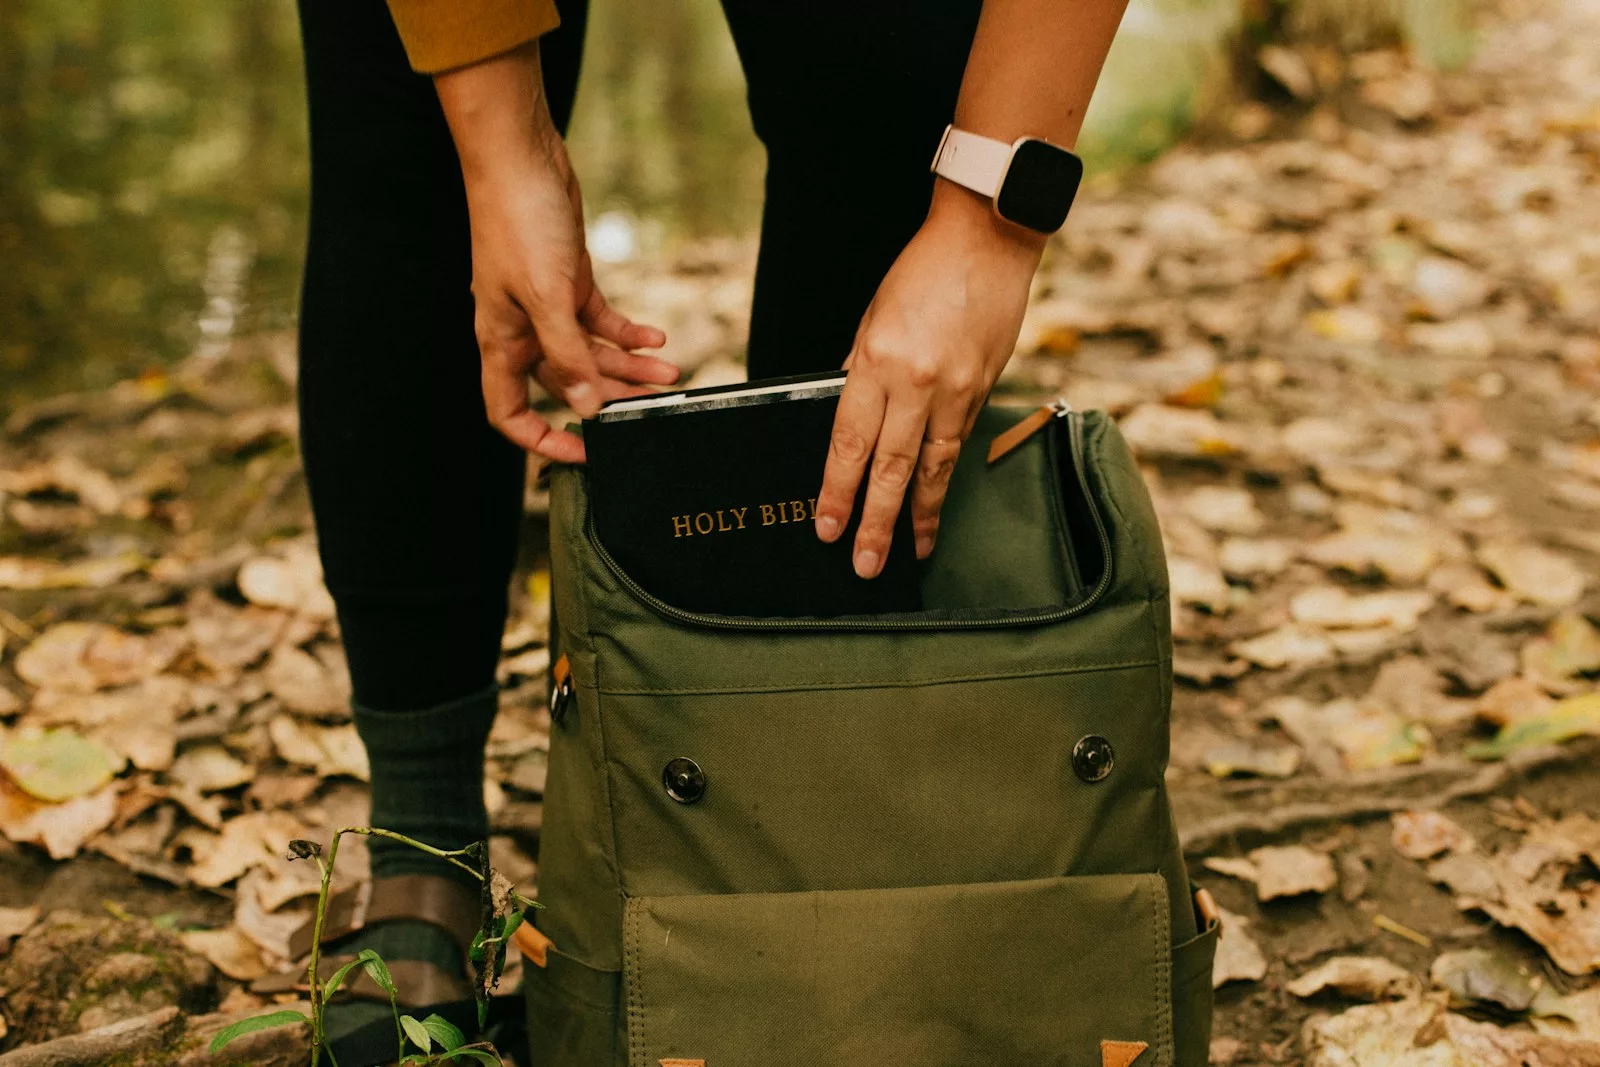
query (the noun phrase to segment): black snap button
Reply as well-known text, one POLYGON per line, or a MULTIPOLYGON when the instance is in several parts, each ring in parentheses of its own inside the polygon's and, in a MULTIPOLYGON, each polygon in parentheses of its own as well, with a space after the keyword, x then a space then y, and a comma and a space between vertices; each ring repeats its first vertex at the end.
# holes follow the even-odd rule
POLYGON ((696 762, 686 757, 678 757, 669 761, 664 768, 662 778, 666 793, 675 801, 685 804, 693 804, 702 798, 706 789, 706 779, 704 773, 696 762))
POLYGON ((1074 749, 1072 759, 1074 773, 1085 782, 1097 782, 1105 778, 1112 770, 1114 763, 1114 752, 1109 740, 1098 735, 1087 735, 1078 741, 1074 749))

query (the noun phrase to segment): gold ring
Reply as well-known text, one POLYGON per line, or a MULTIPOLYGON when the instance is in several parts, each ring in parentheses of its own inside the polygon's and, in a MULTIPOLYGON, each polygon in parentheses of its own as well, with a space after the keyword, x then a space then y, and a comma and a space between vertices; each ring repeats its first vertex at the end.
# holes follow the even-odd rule
POLYGON ((959 443, 960 438, 944 438, 924 437, 923 443, 929 445, 946 445, 954 443, 959 443))

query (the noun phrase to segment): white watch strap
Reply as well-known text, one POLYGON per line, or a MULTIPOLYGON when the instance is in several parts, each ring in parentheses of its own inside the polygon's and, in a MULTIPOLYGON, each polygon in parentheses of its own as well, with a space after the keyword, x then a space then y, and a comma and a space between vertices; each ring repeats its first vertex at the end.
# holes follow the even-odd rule
POLYGON ((1009 164, 1013 148, 1012 144, 961 130, 952 125, 947 128, 931 168, 933 172, 991 199, 997 195, 1009 164))

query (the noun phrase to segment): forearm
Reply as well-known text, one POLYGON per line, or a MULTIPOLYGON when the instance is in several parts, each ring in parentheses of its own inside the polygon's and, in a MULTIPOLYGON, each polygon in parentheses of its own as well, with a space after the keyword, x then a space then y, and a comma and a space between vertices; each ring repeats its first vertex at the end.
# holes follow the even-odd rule
MULTIPOLYGON (((1026 136, 1040 138, 1068 148, 1075 146, 1087 107, 1124 11, 1127 0, 985 0, 953 120, 959 128, 1007 142, 1026 136)), ((936 182, 933 213, 976 225, 987 216, 986 227, 1023 243, 1042 247, 1043 240, 995 219, 985 203, 953 183, 942 179, 936 182)))
POLYGON ((435 76, 435 86, 469 186, 477 176, 514 164, 526 164, 531 158, 545 162, 566 157, 545 97, 537 41, 532 41, 494 57, 435 76))

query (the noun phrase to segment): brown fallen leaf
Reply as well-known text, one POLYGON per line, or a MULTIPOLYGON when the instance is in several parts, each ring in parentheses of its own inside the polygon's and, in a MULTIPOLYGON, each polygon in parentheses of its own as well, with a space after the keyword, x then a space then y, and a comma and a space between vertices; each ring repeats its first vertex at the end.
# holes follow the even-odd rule
POLYGON ((1575 612, 1564 612, 1549 623, 1544 634, 1525 643, 1519 653, 1523 676, 1537 683, 1548 691, 1564 695, 1580 691, 1586 684, 1576 676, 1600 671, 1600 632, 1583 616, 1575 612))
POLYGON ((1392 843, 1397 852, 1408 859, 1419 860, 1431 859, 1445 852, 1467 851, 1473 847, 1472 837, 1453 820, 1438 811, 1403 811, 1392 814, 1392 843))
POLYGON ((112 782, 95 792, 56 804, 45 803, 27 795, 0 776, 0 833, 15 843, 42 845, 53 860, 67 859, 77 854, 89 840, 112 824, 117 814, 117 783, 112 782))
POLYGON ((1477 566, 1465 563, 1445 563, 1436 568, 1428 577, 1429 590, 1442 596, 1453 607, 1478 614, 1507 610, 1515 605, 1516 599, 1505 590, 1492 585, 1477 566))
POLYGON ((254 780, 255 773, 249 765, 238 759, 220 745, 211 744, 191 747, 179 754, 167 771, 167 778, 174 783, 189 787, 199 793, 215 792, 230 789, 254 780))
POLYGON ((1488 949, 1474 948, 1443 953, 1435 959, 1430 969, 1431 982, 1450 993, 1452 1006, 1479 1007, 1489 1006, 1515 1013, 1525 1012, 1532 1006, 1544 984, 1542 976, 1533 975, 1527 967, 1488 949))
POLYGON ((1371 531, 1344 531, 1308 543, 1302 550, 1303 557, 1323 566, 1361 575, 1377 572, 1394 584, 1411 585, 1424 581, 1439 560, 1438 550, 1430 539, 1422 535, 1371 531))
POLYGON ((1248 854, 1257 869, 1256 887, 1258 899, 1262 901, 1308 893, 1321 893, 1333 888, 1337 881, 1333 864, 1327 854, 1299 845, 1259 847, 1248 854))
POLYGON ((1408 310, 1415 315, 1436 320, 1449 320, 1485 302, 1492 289, 1492 284, 1483 274, 1457 260, 1441 256, 1425 256, 1416 263, 1412 283, 1412 304, 1408 310))
POLYGON ((1222 486, 1200 486, 1184 496, 1180 505, 1187 514, 1206 529, 1219 533, 1250 535, 1259 532, 1265 524, 1265 518, 1258 508, 1254 495, 1248 489, 1222 486))
POLYGON ((1281 897, 1324 892, 1338 884, 1332 860, 1325 854, 1301 845, 1265 846, 1251 851, 1246 858, 1210 857, 1203 862, 1207 869, 1255 883, 1258 899, 1264 902, 1281 897))
MULTIPOLYGON (((1380 702, 1368 699, 1356 700, 1342 698, 1320 706, 1294 699, 1275 701, 1271 705, 1273 715, 1292 739, 1305 748, 1315 761, 1317 751, 1331 749, 1338 753, 1342 767, 1348 770, 1372 770, 1422 760, 1431 749, 1432 737, 1422 724, 1409 722, 1380 702)), ((1331 769, 1319 762, 1319 769, 1326 773, 1331 769)))
POLYGON ((332 619, 335 613, 332 599, 323 583, 321 567, 315 548, 306 542, 295 542, 285 547, 280 554, 255 557, 242 565, 237 577, 238 588, 250 602, 263 607, 283 609, 319 619, 332 619))
POLYGON ((80 588, 105 588, 138 571, 145 565, 145 559, 134 553, 124 553, 115 556, 92 558, 66 563, 46 559, 12 556, 0 557, 0 589, 37 590, 80 588))
POLYGON ((352 724, 328 726, 302 722, 287 714, 279 714, 268 724, 269 735, 280 757, 288 763, 315 768, 318 775, 324 777, 342 775, 366 781, 370 774, 365 750, 352 724))
POLYGON ((1600 1067, 1600 1043, 1499 1027, 1489 1022, 1479 1022, 1446 1010, 1447 994, 1440 993, 1351 1008, 1335 1016, 1316 1016, 1306 1022, 1302 1035, 1307 1067, 1532 1067, 1600 1067))
POLYGON ((1222 542, 1218 550, 1218 564, 1227 576, 1242 579, 1279 574, 1294 560, 1295 550, 1291 543, 1283 539, 1230 537, 1222 542))
POLYGON ((1470 702, 1445 695, 1449 684, 1442 673, 1422 656, 1406 655, 1386 661, 1381 667, 1364 699, 1383 705, 1403 719, 1447 728, 1466 722, 1474 714, 1470 702))
POLYGON ((273 961, 286 961, 290 955, 290 939, 311 914, 311 907, 272 911, 262 903, 262 890, 270 878, 263 869, 255 868, 241 877, 236 888, 236 900, 233 927, 254 943, 273 961))
POLYGON ((137 682, 160 673, 174 661, 186 643, 184 635, 169 627, 145 636, 130 634, 100 623, 68 622, 51 627, 28 645, 16 658, 15 669, 20 678, 37 687, 84 693, 137 682))
POLYGON ((1332 1016, 1314 1016, 1303 1025, 1302 1042, 1308 1053, 1306 1067, 1466 1067, 1448 1047, 1438 1047, 1446 1001, 1440 994, 1354 1007, 1332 1016))
POLYGON ((1492 725, 1503 727, 1511 723, 1540 716, 1552 708, 1556 702, 1542 688, 1526 678, 1517 676, 1499 680, 1480 696, 1474 706, 1474 713, 1479 720, 1492 725))
POLYGON ((1270 745, 1236 741, 1213 746, 1207 749, 1202 758, 1207 771, 1215 777, 1227 777, 1240 774, 1274 778, 1289 778, 1299 768, 1302 758, 1300 749, 1292 745, 1270 745))
POLYGON ((1532 603, 1550 607, 1568 607, 1580 599, 1587 585, 1587 578, 1582 569, 1565 557, 1535 544, 1527 542, 1498 540, 1489 542, 1477 548, 1477 558, 1509 591, 1532 603))
POLYGON ((267 973, 268 968, 257 945, 233 926, 210 930, 194 930, 181 933, 178 937, 187 948, 201 955, 227 976, 238 981, 252 981, 267 973))
POLYGON ((1416 628, 1422 615, 1432 606, 1434 597, 1428 592, 1399 590, 1360 594, 1352 594, 1340 586, 1321 585, 1301 590, 1290 600, 1290 614, 1297 623, 1329 629, 1392 627, 1406 633, 1416 628))
POLYGON ((1258 981, 1266 975, 1268 965, 1261 948, 1249 933, 1250 921, 1243 916, 1235 914, 1219 907, 1222 929, 1213 964, 1213 987, 1218 988, 1231 981, 1258 981))
POLYGON ((1182 556, 1171 556, 1168 560, 1169 581, 1172 599, 1178 604, 1190 604, 1204 608, 1213 615, 1225 614, 1229 610, 1230 594, 1229 587, 1220 570, 1214 566, 1182 556))
POLYGON ((342 716, 348 713, 351 694, 348 674, 331 670, 315 657, 300 649, 292 647, 277 647, 261 674, 263 682, 290 710, 313 716, 342 716))
POLYGON ((1600 1067, 1600 1041, 1568 1038, 1500 1027, 1488 1022, 1481 1022, 1450 1012, 1444 1018, 1446 1035, 1464 1067, 1526 1067, 1531 1064, 1540 1067, 1600 1067))
POLYGON ((1539 1033, 1557 1036, 1600 1042, 1600 986, 1593 986, 1587 989, 1564 995, 1556 995, 1547 987, 1541 989, 1532 1006, 1533 1025, 1539 1033))
POLYGON ((1543 839, 1531 835, 1522 846, 1464 866, 1459 864, 1446 868, 1443 860, 1429 867, 1429 877, 1448 882, 1460 909, 1482 911, 1503 925, 1518 928, 1543 947, 1555 964, 1569 974, 1581 975, 1600 970, 1600 885, 1588 880, 1568 885, 1567 875, 1574 867, 1575 854, 1559 833, 1545 832, 1543 839))
POLYGON ((1313 335, 1337 342, 1354 345, 1373 345, 1383 339, 1386 329, 1383 320, 1369 310, 1357 306, 1345 305, 1309 312, 1305 318, 1305 326, 1313 335))
POLYGON ((261 659, 280 639, 289 623, 289 616, 280 611, 250 605, 242 608, 227 604, 208 590, 202 590, 187 601, 187 629, 198 659, 207 667, 218 674, 227 677, 261 659))
POLYGON ((81 693, 59 690, 40 690, 32 700, 28 721, 42 725, 70 724, 81 728, 87 736, 101 743, 141 769, 161 771, 170 766, 175 754, 177 719, 194 706, 194 689, 187 680, 169 675, 158 675, 130 686, 94 693, 81 693))
POLYGON ((1143 404, 1135 408, 1119 423, 1122 433, 1137 454, 1146 457, 1170 456, 1179 457, 1221 456, 1235 454, 1245 449, 1246 437, 1239 428, 1223 422, 1208 410, 1153 404, 1143 404))
POLYGON ((1373 956, 1335 956, 1284 986, 1292 994, 1303 999, 1311 997, 1330 989, 1343 998, 1373 1001, 1402 998, 1420 992, 1420 982, 1409 972, 1387 959, 1373 956))
POLYGON ((0 908, 0 953, 9 941, 25 933, 40 919, 41 908, 36 904, 19 908, 0 908))
POLYGON ((215 889, 231 882, 253 868, 269 864, 279 856, 288 855, 289 841, 305 836, 305 827, 292 815, 283 811, 247 812, 226 822, 220 835, 209 835, 204 848, 197 849, 197 859, 189 873, 196 885, 215 889))
POLYGON ((13 471, 0 470, 0 491, 22 497, 49 495, 71 497, 102 516, 116 515, 123 505, 123 494, 111 477, 104 472, 91 467, 72 454, 59 454, 45 461, 13 471))
POLYGON ((1325 635, 1315 630, 1286 625, 1248 639, 1233 642, 1228 648, 1231 653, 1260 667, 1271 669, 1306 666, 1329 661, 1335 657, 1334 647, 1325 635))

